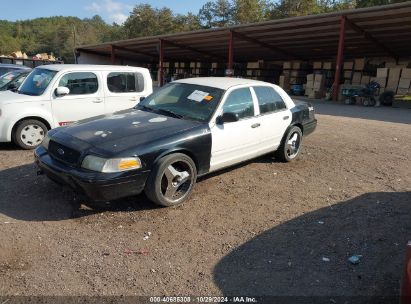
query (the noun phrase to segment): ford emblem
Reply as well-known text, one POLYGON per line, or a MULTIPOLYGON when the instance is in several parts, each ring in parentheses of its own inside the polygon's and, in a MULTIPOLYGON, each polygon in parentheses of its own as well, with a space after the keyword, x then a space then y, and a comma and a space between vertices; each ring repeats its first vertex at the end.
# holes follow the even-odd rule
POLYGON ((62 156, 63 154, 64 156, 65 152, 63 149, 59 148, 60 149, 57 149, 58 154, 62 156))

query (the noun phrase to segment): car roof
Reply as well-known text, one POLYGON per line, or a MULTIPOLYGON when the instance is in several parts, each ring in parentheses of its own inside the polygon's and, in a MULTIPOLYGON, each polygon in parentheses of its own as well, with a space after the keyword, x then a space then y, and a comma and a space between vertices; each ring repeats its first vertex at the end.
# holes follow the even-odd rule
POLYGON ((13 64, 6 64, 0 63, 0 68, 18 69, 30 69, 32 68, 23 65, 13 64))
POLYGON ((190 78, 178 80, 173 82, 180 83, 184 83, 200 85, 218 88, 220 89, 227 90, 232 87, 236 86, 245 85, 255 85, 253 86, 262 85, 272 85, 271 83, 255 80, 245 79, 241 78, 225 77, 200 77, 196 78, 190 78))
POLYGON ((130 66, 110 65, 98 65, 76 64, 52 64, 50 65, 44 65, 36 67, 38 68, 42 68, 55 71, 60 71, 67 70, 74 71, 79 70, 84 71, 82 70, 99 71, 114 71, 112 70, 119 71, 130 71, 130 69, 146 69, 144 68, 130 66))

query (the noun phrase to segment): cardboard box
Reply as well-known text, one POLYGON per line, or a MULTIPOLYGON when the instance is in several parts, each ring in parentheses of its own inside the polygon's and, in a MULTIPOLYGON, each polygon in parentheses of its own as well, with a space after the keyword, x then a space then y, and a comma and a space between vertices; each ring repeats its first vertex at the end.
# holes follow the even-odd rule
POLYGON ((361 79, 361 83, 362 85, 366 85, 370 83, 370 76, 365 76, 364 74, 361 79))
POLYGON ((387 78, 388 76, 388 70, 390 69, 386 68, 377 68, 377 73, 376 77, 379 78, 387 78))
POLYGON ((359 84, 361 83, 362 73, 360 72, 355 72, 353 73, 352 82, 354 84, 359 84))
POLYGON ((354 62, 352 61, 346 61, 345 63, 344 61, 343 69, 346 70, 352 70, 354 66, 354 62))
POLYGON ((373 80, 378 83, 379 83, 382 88, 385 88, 387 83, 387 79, 384 77, 375 77, 373 80))
POLYGON ((401 74, 401 78, 404 78, 411 79, 411 68, 403 68, 401 74))
POLYGON ((306 78, 307 76, 307 82, 311 82, 309 81, 313 82, 314 80, 314 76, 316 75, 312 74, 307 74, 306 78))
POLYGON ((290 62, 283 62, 283 69, 291 69, 292 67, 292 63, 290 62))
POLYGON ((307 80, 306 87, 306 88, 310 89, 314 88, 314 81, 312 80, 307 80))
POLYGON ((407 95, 411 93, 410 89, 406 88, 398 88, 396 92, 399 95, 407 95))
POLYGON ((323 62, 323 69, 326 70, 331 70, 335 68, 335 66, 333 62, 323 62))
POLYGON ((312 94, 313 90, 313 88, 308 88, 308 86, 305 90, 305 94, 303 95, 308 96, 310 96, 312 94))
POLYGON ((344 78, 347 79, 351 79, 352 73, 352 71, 350 70, 345 70, 344 73, 344 78))
POLYGON ((322 62, 320 61, 315 61, 317 62, 313 62, 313 69, 322 69, 322 62))
POLYGON ((407 78, 400 78, 398 85, 398 89, 408 89, 410 88, 411 80, 411 79, 407 78))
POLYGON ((354 67, 356 71, 360 71, 364 70, 365 66, 365 59, 363 58, 357 58, 359 59, 355 59, 354 66, 354 67))
POLYGON ((398 82, 400 78, 402 68, 390 68, 389 70, 388 81, 391 82, 397 81, 398 82))
POLYGON ((301 61, 292 61, 292 69, 297 70, 301 69, 301 61))
POLYGON ((285 75, 280 75, 279 79, 279 83, 280 87, 281 87, 285 90, 288 90, 290 87, 289 77, 285 75))

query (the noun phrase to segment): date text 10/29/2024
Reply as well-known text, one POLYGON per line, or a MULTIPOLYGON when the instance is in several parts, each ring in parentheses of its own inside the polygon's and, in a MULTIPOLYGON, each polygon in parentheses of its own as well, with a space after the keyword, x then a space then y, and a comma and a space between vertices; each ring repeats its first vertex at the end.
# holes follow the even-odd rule
POLYGON ((185 296, 163 296, 159 297, 150 297, 149 299, 150 303, 258 303, 257 299, 253 297, 245 297, 241 296, 235 297, 228 297, 220 296, 222 297, 202 296, 197 297, 185 296))

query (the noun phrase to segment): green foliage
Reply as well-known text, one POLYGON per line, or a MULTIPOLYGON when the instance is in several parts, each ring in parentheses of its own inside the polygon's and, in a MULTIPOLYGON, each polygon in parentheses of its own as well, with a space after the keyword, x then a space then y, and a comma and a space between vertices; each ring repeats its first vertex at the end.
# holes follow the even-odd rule
POLYGON ((95 16, 91 18, 82 20, 75 17, 58 17, 40 18, 29 20, 10 22, 0 20, 0 54, 9 54, 12 52, 20 50, 30 55, 34 55, 38 53, 47 53, 52 54, 57 57, 61 57, 64 61, 69 63, 74 61, 74 55, 73 51, 76 46, 88 44, 93 44, 121 38, 119 32, 123 29, 116 25, 107 25, 100 16, 95 16))

